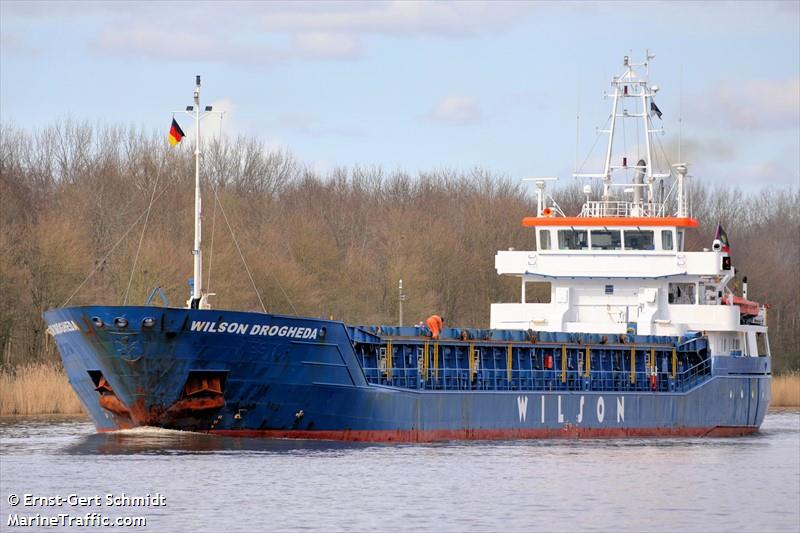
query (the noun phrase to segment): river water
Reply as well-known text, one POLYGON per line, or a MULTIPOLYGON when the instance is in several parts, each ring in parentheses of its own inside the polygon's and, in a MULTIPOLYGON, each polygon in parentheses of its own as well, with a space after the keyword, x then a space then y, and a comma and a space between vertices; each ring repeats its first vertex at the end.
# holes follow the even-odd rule
POLYGON ((97 524, 93 514, 128 525, 133 518, 145 518, 145 526, 112 528, 119 531, 173 532, 270 531, 528 531, 623 530, 674 531, 800 531, 800 411, 769 412, 759 434, 743 438, 567 441, 459 442, 422 445, 359 444, 227 438, 166 430, 144 429, 97 435, 89 422, 69 419, 0 420, 1 531, 102 531, 110 528, 78 527, 79 523, 97 524), (34 520, 55 519, 55 527, 22 527, 23 519, 34 520))

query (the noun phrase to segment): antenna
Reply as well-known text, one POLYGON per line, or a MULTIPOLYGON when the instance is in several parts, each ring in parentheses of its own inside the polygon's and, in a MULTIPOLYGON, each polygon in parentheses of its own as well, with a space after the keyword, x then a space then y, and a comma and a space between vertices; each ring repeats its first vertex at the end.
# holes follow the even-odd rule
POLYGON ((546 181, 557 181, 559 177, 538 177, 536 178, 523 178, 522 181, 534 181, 536 185, 537 189, 537 217, 542 215, 542 212, 544 208, 544 200, 545 202, 544 192, 546 185, 546 181))
POLYGON ((678 131, 678 162, 682 162, 681 152, 682 146, 682 82, 683 66, 681 64, 679 74, 679 111, 678 122, 679 126, 678 131))
POLYGON ((655 55, 650 53, 649 49, 646 49, 644 67, 645 65, 646 78, 645 78, 649 83, 649 65, 650 61, 656 57, 655 55))
POLYGON ((579 149, 580 120, 580 79, 578 85, 577 97, 576 110, 576 141, 575 160, 574 173, 578 173, 579 149))

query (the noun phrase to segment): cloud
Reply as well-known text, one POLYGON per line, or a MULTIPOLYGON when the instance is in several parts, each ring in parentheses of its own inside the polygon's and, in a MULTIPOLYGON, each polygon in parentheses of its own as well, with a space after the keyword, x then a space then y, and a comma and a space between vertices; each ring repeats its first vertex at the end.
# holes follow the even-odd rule
POLYGON ((691 109, 691 113, 705 120, 725 126, 753 129, 768 129, 797 128, 800 124, 800 77, 781 80, 754 80, 747 82, 730 82, 722 84, 708 92, 714 96, 704 101, 702 106, 694 104, 691 109))
POLYGON ((506 30, 520 22, 523 18, 545 8, 535 3, 504 0, 477 0, 466 2, 433 1, 419 2, 401 0, 364 2, 294 1, 249 2, 209 1, 200 2, 189 10, 185 1, 142 2, 138 0, 118 0, 114 2, 74 1, 1 2, 3 15, 16 18, 39 21, 71 19, 120 20, 141 26, 161 23, 165 26, 172 27, 181 22, 201 32, 224 25, 229 29, 258 29, 273 32, 300 33, 326 33, 404 35, 409 34, 452 37, 483 35, 506 30))
POLYGON ((21 56, 34 57, 41 55, 42 48, 35 46, 21 35, 5 31, 0 32, 0 50, 4 56, 5 54, 21 56))
POLYGON ((187 11, 185 2, 119 2, 115 3, 95 2, 82 3, 80 10, 65 2, 12 3, 8 15, 19 20, 56 21, 81 16, 82 23, 93 25, 96 29, 89 33, 88 46, 92 51, 112 55, 176 61, 195 60, 266 66, 276 63, 307 60, 354 60, 365 56, 364 35, 417 35, 462 38, 507 31, 535 8, 529 3, 507 2, 409 2, 401 1, 379 2, 202 2, 193 10, 187 11))
POLYGON ((354 36, 331 33, 313 32, 315 33, 303 33, 296 36, 293 41, 293 47, 296 58, 315 59, 355 59, 363 56, 363 48, 361 42, 354 36))
POLYGON ((205 34, 194 33, 178 30, 170 30, 151 27, 136 27, 122 28, 107 26, 88 44, 91 50, 116 55, 142 55, 146 57, 159 59, 186 60, 203 57, 210 61, 222 59, 237 52, 235 44, 226 42, 226 46, 216 46, 214 39, 205 34))
POLYGON ((192 32, 149 26, 145 27, 132 27, 125 29, 107 26, 89 44, 90 50, 106 54, 132 56, 142 56, 152 59, 181 61, 192 60, 266 66, 277 63, 298 60, 347 60, 359 58, 363 52, 357 39, 344 35, 317 33, 299 34, 281 44, 270 44, 258 39, 247 41, 235 40, 226 33, 206 32, 192 32))
POLYGON ((444 97, 432 111, 427 116, 428 119, 444 122, 459 124, 473 123, 481 120, 483 116, 478 100, 473 97, 455 94, 451 94, 444 97))
MULTIPOLYGON (((224 98, 213 101, 210 104, 202 103, 203 107, 207 105, 211 105, 213 109, 214 113, 207 116, 200 122, 201 133, 203 139, 217 138, 221 136, 226 137, 235 137, 238 132, 236 117, 236 112, 237 106, 230 98, 224 98)), ((194 126, 192 123, 192 132, 194 132, 194 126)))
POLYGON ((446 37, 462 37, 480 35, 506 30, 531 13, 538 6, 524 2, 492 2, 484 1, 462 2, 427 2, 389 1, 367 3, 328 2, 310 3, 278 2, 270 4, 273 9, 261 16, 261 24, 266 29, 274 31, 332 32, 361 34, 407 35, 411 34, 446 37))

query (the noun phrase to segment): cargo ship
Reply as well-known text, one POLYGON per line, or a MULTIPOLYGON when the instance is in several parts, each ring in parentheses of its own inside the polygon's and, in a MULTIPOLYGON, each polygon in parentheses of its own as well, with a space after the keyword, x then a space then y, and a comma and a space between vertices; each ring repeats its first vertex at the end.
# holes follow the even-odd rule
POLYGON ((202 285, 201 196, 199 165, 200 78, 196 80, 193 111, 196 122, 194 281, 186 307, 143 305, 61 307, 43 313, 71 383, 99 431, 149 426, 249 437, 418 442, 465 439, 582 438, 688 436, 740 436, 758 431, 770 402, 771 362, 764 305, 747 299, 746 281, 739 296, 729 287, 735 275, 727 240, 720 227, 708 250, 685 251, 686 233, 699 227, 689 210, 686 164, 657 169, 653 138, 661 112, 654 100, 658 87, 649 83, 650 55, 636 65, 625 56, 622 73, 611 80, 611 105, 603 170, 574 176, 585 181, 586 200, 579 212, 566 215, 547 191, 548 178, 535 179, 537 210, 521 222, 531 233, 532 250, 502 250, 495 255, 496 273, 520 280, 519 302, 491 304, 490 323, 486 329, 447 327, 436 333, 425 326, 353 325, 326 319, 213 308, 202 285), (623 121, 638 121, 644 139, 640 154, 629 161, 614 139, 623 121), (527 301, 538 285, 539 302, 527 301))

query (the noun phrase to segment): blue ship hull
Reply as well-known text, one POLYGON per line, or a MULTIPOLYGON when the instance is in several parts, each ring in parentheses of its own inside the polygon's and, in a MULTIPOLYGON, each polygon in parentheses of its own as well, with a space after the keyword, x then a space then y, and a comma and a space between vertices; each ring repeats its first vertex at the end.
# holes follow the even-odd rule
POLYGON ((506 439, 510 438, 739 435, 758 431, 770 402, 770 358, 709 355, 706 339, 698 333, 681 337, 609 336, 486 330, 444 330, 441 340, 433 341, 416 328, 357 328, 335 321, 246 312, 131 306, 99 306, 56 309, 45 313, 45 319, 60 351, 69 380, 100 432, 144 425, 235 435, 379 441, 427 441, 447 439, 506 439))

